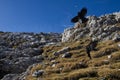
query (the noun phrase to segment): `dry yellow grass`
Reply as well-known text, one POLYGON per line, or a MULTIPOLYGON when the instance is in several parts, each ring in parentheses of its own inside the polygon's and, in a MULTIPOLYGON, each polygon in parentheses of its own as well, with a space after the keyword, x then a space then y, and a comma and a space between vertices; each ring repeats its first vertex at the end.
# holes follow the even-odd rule
POLYGON ((37 70, 41 69, 45 70, 45 72, 44 76, 38 78, 43 78, 43 80, 98 80, 96 79, 100 80, 102 78, 114 80, 118 80, 118 78, 120 78, 120 60, 120 50, 118 46, 116 45, 120 42, 109 41, 103 42, 98 43, 97 50, 98 51, 93 51, 92 50, 91 55, 93 58, 91 61, 86 54, 85 47, 89 42, 88 38, 83 40, 66 43, 61 43, 61 46, 48 46, 43 48, 44 50, 44 54, 42 55, 48 55, 48 58, 55 57, 51 54, 55 51, 61 50, 61 49, 65 47, 69 47, 71 48, 69 52, 73 55, 72 56, 71 58, 62 58, 60 54, 60 56, 55 58, 55 61, 58 62, 60 62, 55 65, 55 67, 52 67, 52 62, 46 59, 44 62, 49 64, 43 67, 42 65, 38 65, 32 68, 29 75, 27 76, 26 80, 35 80, 39 79, 31 76, 34 71, 37 70), (112 55, 112 58, 110 59, 108 59, 108 55, 112 55), (82 62, 83 64, 80 63, 82 62))
POLYGON ((98 72, 98 74, 100 77, 104 77, 109 80, 109 79, 112 80, 119 80, 120 78, 120 70, 116 69, 102 68, 104 69, 100 69, 98 72))
POLYGON ((120 69, 120 62, 112 64, 109 66, 113 69, 120 69))
POLYGON ((51 75, 51 79, 47 78, 46 80, 78 80, 79 78, 88 77, 94 77, 98 76, 96 70, 90 69, 92 68, 88 68, 86 69, 82 69, 74 70, 68 73, 64 73, 51 75))
POLYGON ((116 44, 112 44, 110 45, 109 43, 109 46, 107 42, 105 45, 104 43, 102 49, 101 47, 99 51, 94 54, 94 58, 102 57, 103 56, 110 55, 110 54, 119 50, 119 48, 116 44))
POLYGON ((113 53, 112 56, 111 61, 115 61, 116 60, 120 61, 120 51, 113 53))

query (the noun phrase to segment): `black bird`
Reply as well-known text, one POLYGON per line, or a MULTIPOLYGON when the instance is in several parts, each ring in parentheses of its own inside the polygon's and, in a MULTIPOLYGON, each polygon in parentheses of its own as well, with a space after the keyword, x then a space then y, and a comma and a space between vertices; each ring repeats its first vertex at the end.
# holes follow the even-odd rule
POLYGON ((82 8, 80 12, 78 12, 78 15, 72 18, 71 21, 71 22, 75 23, 79 21, 80 18, 83 24, 84 23, 88 21, 87 17, 86 19, 85 16, 87 13, 87 8, 83 7, 85 8, 82 8))

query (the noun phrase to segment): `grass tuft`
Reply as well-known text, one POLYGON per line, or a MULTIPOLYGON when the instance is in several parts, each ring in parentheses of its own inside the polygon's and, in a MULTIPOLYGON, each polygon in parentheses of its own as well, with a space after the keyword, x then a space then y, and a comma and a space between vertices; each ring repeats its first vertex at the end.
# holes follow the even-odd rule
POLYGON ((108 80, 119 80, 120 78, 120 70, 114 69, 109 69, 105 68, 107 69, 103 69, 98 72, 99 76, 102 77, 106 78, 108 80))
POLYGON ((113 45, 105 47, 100 50, 92 57, 97 58, 104 56, 109 55, 114 52, 119 50, 117 46, 116 45, 113 45))

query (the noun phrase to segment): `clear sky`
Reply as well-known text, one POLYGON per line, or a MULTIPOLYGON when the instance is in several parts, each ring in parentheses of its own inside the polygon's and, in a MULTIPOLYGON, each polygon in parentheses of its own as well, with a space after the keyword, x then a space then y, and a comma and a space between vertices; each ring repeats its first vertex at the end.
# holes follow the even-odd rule
POLYGON ((120 11, 120 0, 0 0, 0 31, 20 32, 63 32, 64 29, 68 27, 73 25, 74 24, 70 22, 71 18, 77 15, 77 12, 83 7, 87 7, 88 11, 87 15, 94 15, 99 16, 103 14, 109 13, 116 12, 120 11))

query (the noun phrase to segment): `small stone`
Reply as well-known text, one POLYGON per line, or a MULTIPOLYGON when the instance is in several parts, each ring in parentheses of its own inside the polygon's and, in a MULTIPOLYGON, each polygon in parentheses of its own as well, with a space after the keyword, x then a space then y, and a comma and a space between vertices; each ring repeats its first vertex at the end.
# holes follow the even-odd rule
POLYGON ((64 48, 58 51, 53 53, 54 56, 59 56, 59 55, 69 51, 71 49, 68 47, 64 47, 64 48))
POLYGON ((109 60, 103 60, 104 64, 109 64, 109 60))
POLYGON ((59 68, 59 69, 61 72, 63 68, 59 68))
POLYGON ((118 44, 118 47, 120 47, 120 44, 118 44))
POLYGON ((61 58, 70 58, 71 56, 72 55, 68 52, 67 52, 61 56, 63 57, 61 58))
POLYGON ((34 77, 38 77, 43 75, 44 71, 45 70, 35 70, 37 71, 33 72, 32 76, 34 77))
POLYGON ((120 41, 120 35, 119 34, 115 34, 112 40, 118 42, 116 41, 120 41))
POLYGON ((59 53, 58 52, 54 52, 53 55, 55 56, 59 56, 59 53))
POLYGON ((106 80, 106 78, 104 77, 99 80, 106 80))
POLYGON ((57 64, 52 64, 52 67, 55 67, 56 65, 57 64))
POLYGON ((108 55, 108 59, 111 59, 112 57, 112 55, 108 55))
POLYGON ((52 63, 55 63, 57 61, 55 60, 51 60, 52 63))

